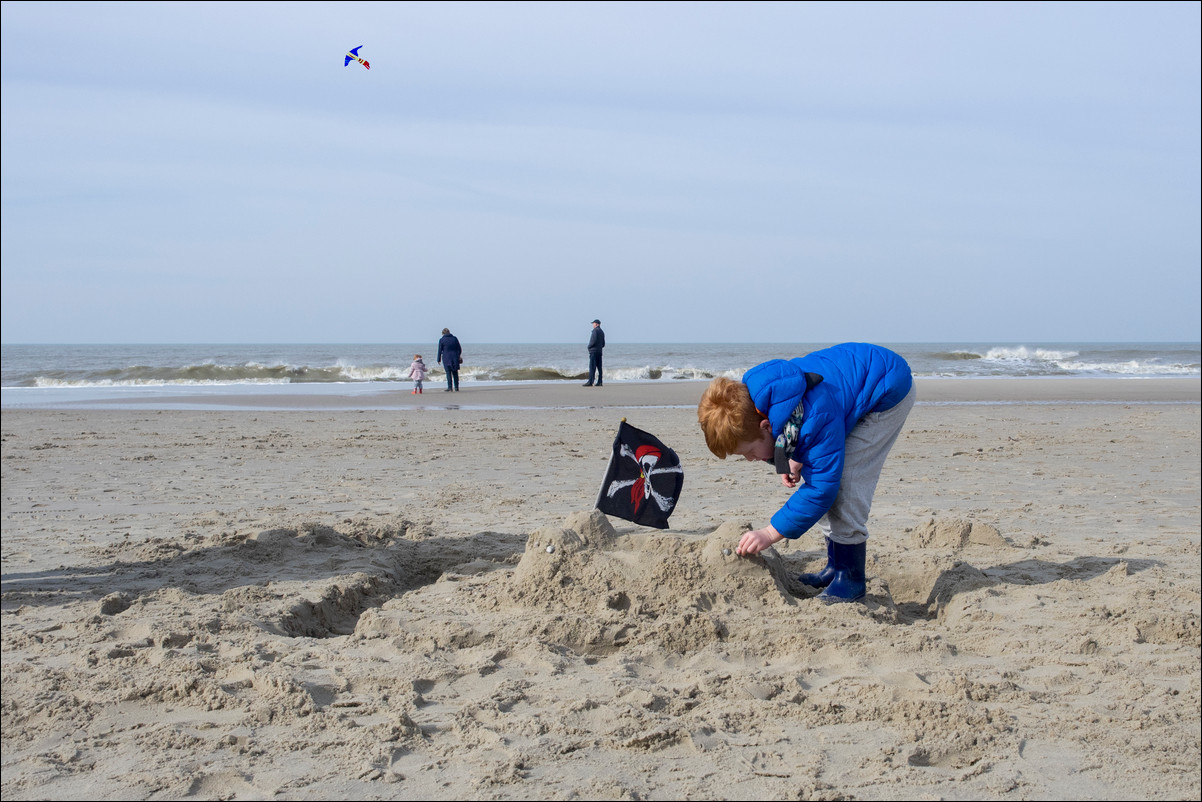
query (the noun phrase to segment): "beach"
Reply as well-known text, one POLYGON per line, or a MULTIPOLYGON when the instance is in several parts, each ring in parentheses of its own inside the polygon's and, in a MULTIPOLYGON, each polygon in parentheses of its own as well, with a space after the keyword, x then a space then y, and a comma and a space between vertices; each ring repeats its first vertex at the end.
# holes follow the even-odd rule
POLYGON ((824 606, 795 578, 826 556, 815 532, 749 559, 732 554, 742 530, 763 524, 788 497, 770 468, 710 455, 696 425, 695 406, 704 382, 494 385, 412 395, 407 388, 353 397, 208 393, 61 409, 5 409, 3 413, 3 798, 210 799, 322 798, 503 799, 1064 799, 1197 798, 1200 787, 1202 536, 1199 379, 918 379, 919 400, 883 471, 870 520, 868 599, 859 604, 824 606), (685 485, 668 531, 650 530, 591 509, 622 417, 678 451, 685 485))

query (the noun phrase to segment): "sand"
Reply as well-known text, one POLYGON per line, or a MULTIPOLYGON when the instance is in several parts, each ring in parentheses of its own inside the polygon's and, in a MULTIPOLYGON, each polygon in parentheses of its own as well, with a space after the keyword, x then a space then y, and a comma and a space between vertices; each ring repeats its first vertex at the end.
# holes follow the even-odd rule
POLYGON ((823 546, 813 534, 748 559, 730 553, 746 524, 762 525, 787 495, 769 468, 710 456, 696 428, 693 404, 701 385, 526 388, 387 396, 400 410, 359 410, 337 398, 310 409, 185 409, 4 410, 3 415, 2 791, 4 799, 85 798, 735 799, 1198 798, 1200 791, 1200 382, 1162 382, 920 381, 920 399, 885 469, 873 509, 866 602, 825 607, 794 576, 819 564, 823 546), (590 510, 621 416, 676 448, 685 466, 684 494, 667 531, 649 530, 590 510), (560 409, 526 408, 552 397, 560 409))

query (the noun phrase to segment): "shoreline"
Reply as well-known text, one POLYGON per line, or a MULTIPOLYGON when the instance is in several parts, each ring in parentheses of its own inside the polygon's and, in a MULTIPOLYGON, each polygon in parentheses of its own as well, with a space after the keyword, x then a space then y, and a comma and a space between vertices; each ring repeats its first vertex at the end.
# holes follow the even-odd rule
MULTIPOLYGON (((322 411, 326 410, 521 409, 581 409, 627 407, 695 407, 708 381, 672 381, 668 382, 614 382, 599 388, 583 388, 575 382, 464 385, 458 393, 448 393, 440 386, 428 386, 425 394, 413 395, 407 382, 394 386, 330 384, 247 386, 124 388, 4 388, 3 412, 32 409, 158 409, 291 410, 322 411)), ((1163 378, 1013 377, 948 378, 916 377, 919 404, 1066 404, 1087 403, 1202 404, 1202 377, 1163 378)))

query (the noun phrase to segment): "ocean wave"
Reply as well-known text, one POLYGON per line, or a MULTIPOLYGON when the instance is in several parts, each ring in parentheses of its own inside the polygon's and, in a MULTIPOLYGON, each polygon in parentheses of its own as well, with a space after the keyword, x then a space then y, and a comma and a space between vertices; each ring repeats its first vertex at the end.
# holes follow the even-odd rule
POLYGON ((138 365, 72 374, 64 371, 52 371, 35 376, 29 384, 39 387, 90 387, 249 384, 273 384, 307 382, 339 382, 348 380, 342 366, 321 367, 297 366, 282 364, 269 365, 253 362, 238 364, 223 364, 205 362, 180 366, 152 366, 138 365))
POLYGON ((955 362, 969 360, 978 360, 983 358, 984 355, 971 351, 956 350, 958 351, 940 352, 935 352, 930 355, 933 359, 955 362))
POLYGON ((220 386, 227 386, 243 384, 282 385, 292 383, 286 379, 265 379, 236 381, 213 379, 198 379, 194 380, 180 379, 169 380, 163 379, 95 380, 81 380, 58 379, 47 377, 36 377, 29 386, 40 388, 89 388, 112 387, 220 386))
POLYGON ((1041 348, 1029 348, 1025 346, 1015 347, 995 347, 988 349, 982 358, 988 360, 1003 362, 1058 362, 1078 356, 1080 352, 1072 351, 1064 351, 1041 348))
POLYGON ((1177 363, 1164 364, 1146 361, 1130 360, 1123 362, 1096 362, 1068 361, 1057 363, 1059 367, 1067 373, 1075 375, 1084 374, 1102 376, 1108 375, 1127 376, 1185 376, 1196 375, 1199 371, 1199 364, 1190 365, 1177 363))
MULTIPOLYGON (((72 375, 62 372, 50 372, 37 375, 17 385, 50 388, 81 387, 127 387, 334 383, 411 382, 408 365, 356 365, 343 362, 321 367, 248 362, 236 365, 206 363, 175 367, 132 366, 124 368, 88 372, 84 375, 72 375)), ((460 372, 460 381, 503 382, 538 382, 579 381, 587 378, 587 371, 546 366, 485 366, 464 366, 460 372)), ((742 371, 711 371, 702 369, 644 365, 636 367, 606 368, 605 377, 612 381, 654 381, 668 379, 707 380, 723 374, 738 379, 742 371)), ((428 380, 441 380, 446 374, 440 365, 430 365, 428 380)))
POLYGON ((1172 361, 1166 362, 1156 357, 1141 359, 1117 359, 1111 360, 1083 357, 1080 351, 1076 350, 1012 346, 990 348, 981 357, 982 363, 992 363, 1006 372, 1018 375, 1107 376, 1176 376, 1193 375, 1198 372, 1199 365, 1172 361))
MULTIPOLYGON (((4 387, 83 388, 239 385, 409 383, 409 354, 420 353, 421 345, 395 346, 62 346, 4 346, 4 387)), ((1198 376, 1200 371, 1198 346, 1191 344, 1049 344, 1045 345, 936 343, 898 348, 917 377, 1037 377, 1042 376, 1139 377, 1198 376)), ((623 345, 606 354, 605 380, 614 382, 649 381, 709 381, 718 376, 739 380, 747 369, 765 360, 801 355, 816 349, 794 344, 708 345, 623 345)), ((577 347, 562 345, 477 346, 460 372, 461 381, 497 383, 517 382, 546 383, 585 381, 585 361, 577 347)), ((445 375, 440 365, 431 360, 429 381, 440 382, 445 375)))

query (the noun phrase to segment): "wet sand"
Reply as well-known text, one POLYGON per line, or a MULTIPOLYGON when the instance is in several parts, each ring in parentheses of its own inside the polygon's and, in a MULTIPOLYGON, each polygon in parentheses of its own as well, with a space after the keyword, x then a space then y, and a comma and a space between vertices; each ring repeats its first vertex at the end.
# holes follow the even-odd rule
MULTIPOLYGON (((690 381, 622 382, 587 388, 574 383, 461 385, 460 391, 450 392, 427 381, 424 394, 413 396, 408 385, 366 394, 298 394, 283 387, 280 393, 207 394, 159 396, 147 393, 141 401, 128 398, 99 403, 94 406, 295 409, 439 409, 451 407, 473 409, 532 408, 587 408, 669 406, 695 407, 707 383, 690 381)), ((1136 379, 1126 380, 1079 378, 987 379, 956 379, 922 378, 916 380, 920 403, 1024 403, 1079 402, 1196 403, 1202 391, 1202 379, 1136 379)), ((319 386, 313 389, 328 390, 329 386, 319 386)))

